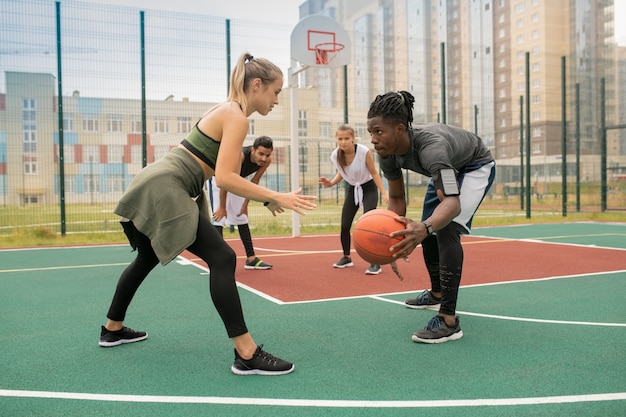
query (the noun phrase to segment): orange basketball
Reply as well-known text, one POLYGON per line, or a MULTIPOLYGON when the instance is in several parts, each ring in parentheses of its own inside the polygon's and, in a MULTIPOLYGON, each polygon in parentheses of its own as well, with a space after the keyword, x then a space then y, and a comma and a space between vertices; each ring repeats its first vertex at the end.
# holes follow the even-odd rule
POLYGON ((388 237, 391 232, 405 229, 405 225, 396 220, 397 214, 391 210, 381 209, 377 209, 369 211, 360 217, 355 224, 352 236, 352 240, 357 253, 366 261, 375 264, 382 265, 387 264, 393 261, 392 254, 389 250, 389 248, 404 239, 404 236, 388 237))

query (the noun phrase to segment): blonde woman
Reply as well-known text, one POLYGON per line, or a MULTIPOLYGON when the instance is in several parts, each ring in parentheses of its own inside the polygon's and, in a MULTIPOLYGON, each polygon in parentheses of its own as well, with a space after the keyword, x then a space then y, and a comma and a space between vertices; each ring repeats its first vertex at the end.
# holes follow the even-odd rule
POLYGON ((126 312, 135 293, 144 279, 159 262, 164 265, 173 260, 185 249, 202 259, 210 269, 210 291, 212 300, 233 343, 235 359, 230 371, 239 375, 259 374, 266 375, 288 374, 294 370, 294 364, 267 353, 253 339, 246 326, 235 280, 236 255, 211 223, 203 187, 207 180, 213 177, 220 188, 248 199, 263 202, 274 215, 290 209, 300 214, 315 207, 313 196, 300 195, 300 190, 288 193, 280 193, 262 187, 241 177, 239 164, 242 146, 249 126, 247 117, 256 112, 266 116, 278 102, 278 97, 283 85, 282 71, 270 61, 244 53, 240 57, 231 75, 229 96, 226 101, 215 106, 205 113, 182 143, 159 161, 146 167, 134 178, 114 211, 124 219, 122 223, 131 245, 138 252, 136 258, 121 275, 107 315, 108 321, 101 329, 100 346, 107 347, 145 340, 149 334, 123 326, 126 312))
MULTIPOLYGON (((362 206, 364 212, 377 208, 378 192, 383 196, 383 200, 387 205, 388 198, 380 176, 376 170, 372 153, 365 145, 357 144, 354 129, 350 126, 344 124, 337 129, 336 133, 337 147, 330 156, 331 161, 338 171, 332 181, 322 176, 318 182, 325 187, 331 187, 344 180, 350 185, 346 188, 344 204, 342 209, 340 237, 343 253, 343 257, 332 266, 341 269, 354 266, 350 255, 351 239, 350 230, 358 209, 362 206)), ((382 271, 380 265, 372 264, 365 270, 365 274, 376 275, 382 271)))

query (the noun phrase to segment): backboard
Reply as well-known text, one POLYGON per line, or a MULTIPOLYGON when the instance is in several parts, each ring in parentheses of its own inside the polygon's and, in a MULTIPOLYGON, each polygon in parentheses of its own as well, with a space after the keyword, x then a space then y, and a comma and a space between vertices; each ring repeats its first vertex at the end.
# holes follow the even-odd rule
POLYGON ((350 39, 347 33, 337 21, 329 17, 322 15, 314 15, 302 18, 294 28, 291 35, 291 59, 299 62, 303 65, 314 67, 337 67, 349 64, 351 59, 351 48, 350 39))

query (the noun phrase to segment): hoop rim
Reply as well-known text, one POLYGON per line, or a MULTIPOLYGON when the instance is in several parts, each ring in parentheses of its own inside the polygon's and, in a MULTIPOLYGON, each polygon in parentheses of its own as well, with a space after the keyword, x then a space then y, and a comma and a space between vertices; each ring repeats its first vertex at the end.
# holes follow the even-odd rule
POLYGON ((345 47, 346 46, 342 43, 338 42, 325 42, 314 45, 314 49, 317 51, 322 51, 328 53, 336 53, 342 51, 345 47))

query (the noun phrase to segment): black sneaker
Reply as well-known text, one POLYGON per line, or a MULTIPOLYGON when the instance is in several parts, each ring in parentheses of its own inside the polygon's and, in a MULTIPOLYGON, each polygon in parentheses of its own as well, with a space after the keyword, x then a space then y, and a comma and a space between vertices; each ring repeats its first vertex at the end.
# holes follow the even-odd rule
POLYGON ((409 308, 416 309, 425 309, 429 308, 434 309, 439 309, 440 305, 441 299, 436 297, 428 290, 426 290, 419 294, 418 294, 416 298, 408 299, 405 302, 405 306, 409 308))
POLYGON ((380 265, 374 264, 372 264, 366 269, 365 274, 370 275, 377 275, 381 273, 382 271, 382 269, 380 265))
POLYGON ((260 259, 256 256, 255 259, 251 261, 246 261, 245 265, 245 269, 258 270, 266 270, 270 269, 274 266, 272 265, 264 262, 260 259))
POLYGON ((340 268, 353 267, 354 265, 350 257, 348 256, 343 256, 341 259, 334 264, 333 265, 334 268, 340 268))
POLYGON ((459 339, 463 337, 463 333, 459 325, 459 320, 457 316, 455 326, 449 327, 445 322, 444 317, 436 316, 430 320, 424 329, 413 334, 412 339, 415 342, 421 343, 436 344, 459 339))
POLYGON ((294 364, 281 359, 274 356, 269 353, 262 350, 263 345, 259 345, 252 358, 248 360, 241 358, 235 348, 235 361, 231 368, 232 372, 237 375, 283 375, 293 372, 295 368, 294 364))
POLYGON ((117 331, 111 331, 107 329, 103 326, 101 326, 101 334, 99 342, 99 346, 104 347, 111 347, 116 346, 127 343, 139 342, 148 338, 148 334, 145 332, 136 331, 132 329, 127 327, 123 327, 117 331))

